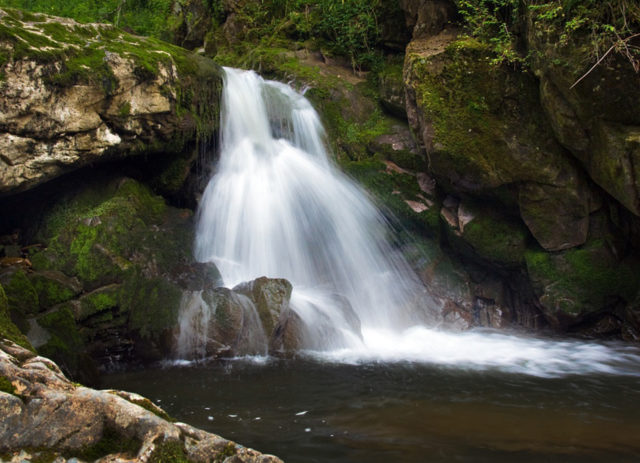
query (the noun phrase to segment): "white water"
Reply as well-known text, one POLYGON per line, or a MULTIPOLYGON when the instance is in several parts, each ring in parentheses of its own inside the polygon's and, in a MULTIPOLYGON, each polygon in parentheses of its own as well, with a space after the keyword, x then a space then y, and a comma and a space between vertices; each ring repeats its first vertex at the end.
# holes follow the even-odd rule
POLYGON ((404 260, 386 241, 388 230, 383 218, 361 189, 334 167, 325 150, 323 128, 315 111, 304 97, 285 84, 263 80, 253 72, 226 69, 222 113, 221 153, 217 171, 210 181, 202 198, 198 218, 196 257, 201 261, 212 261, 217 265, 228 287, 263 276, 288 279, 293 285, 292 307, 314 331, 307 342, 313 356, 330 361, 346 362, 379 361, 387 362, 406 361, 464 366, 472 368, 493 368, 546 376, 570 373, 602 372, 623 374, 640 373, 640 356, 593 343, 545 341, 499 334, 443 332, 427 327, 428 314, 436 310, 417 278, 404 260), (351 311, 336 300, 347 300, 362 323, 362 339, 355 333, 349 321, 351 311))

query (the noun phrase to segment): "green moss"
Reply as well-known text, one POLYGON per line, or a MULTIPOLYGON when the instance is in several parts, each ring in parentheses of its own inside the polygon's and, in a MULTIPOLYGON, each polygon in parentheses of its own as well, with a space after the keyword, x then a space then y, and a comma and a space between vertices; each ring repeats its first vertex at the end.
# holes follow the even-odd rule
POLYGON ((156 448, 150 456, 148 461, 151 463, 189 463, 190 461, 187 457, 183 444, 179 441, 169 440, 158 442, 161 438, 156 439, 156 448))
POLYGON ((537 96, 538 86, 530 74, 513 71, 506 67, 497 67, 490 63, 491 52, 485 44, 471 38, 452 42, 442 54, 426 57, 419 54, 407 55, 407 68, 410 87, 415 90, 417 105, 424 111, 426 119, 433 122, 434 138, 437 142, 436 153, 428 152, 428 161, 431 171, 436 173, 446 188, 448 182, 454 188, 489 189, 518 180, 529 180, 539 171, 541 162, 550 163, 551 167, 558 163, 559 156, 550 156, 549 151, 557 150, 547 124, 543 119, 537 96), (514 147, 514 138, 519 141, 514 147))
POLYGON ((20 269, 14 269, 0 276, 8 302, 9 310, 14 311, 20 314, 24 314, 37 313, 39 306, 38 294, 32 284, 24 270, 20 269))
POLYGON ((46 329, 50 336, 46 344, 38 348, 38 352, 42 355, 50 358, 56 362, 68 374, 72 374, 78 371, 80 364, 80 358, 83 352, 83 343, 80 335, 71 309, 67 306, 62 306, 56 310, 48 313, 38 318, 37 321, 40 326, 46 329))
POLYGON ((25 348, 34 351, 34 349, 26 337, 13 322, 10 317, 8 300, 5 293, 2 285, 0 285, 0 338, 8 339, 25 348))
MULTIPOLYGON (((78 319, 82 320, 108 310, 115 309, 118 307, 119 299, 119 286, 112 286, 97 290, 81 298, 80 303, 81 310, 78 319)), ((112 317, 111 311, 109 314, 112 317)))
POLYGON ((525 255, 528 273, 541 300, 549 308, 573 314, 597 310, 620 298, 627 302, 633 301, 640 287, 640 263, 632 259, 620 261, 610 252, 605 240, 594 240, 581 247, 569 249, 558 253, 530 250, 525 255))
POLYGON ((156 340, 168 329, 174 327, 177 322, 178 314, 182 293, 180 289, 162 278, 156 278, 148 279, 143 277, 141 273, 137 272, 129 274, 124 283, 120 297, 120 306, 129 312, 129 328, 138 331, 142 339, 156 340))
POLYGON ((110 427, 105 427, 101 438, 98 442, 79 451, 68 451, 65 456, 68 458, 76 457, 86 461, 95 461, 107 455, 118 453, 123 453, 133 458, 138 452, 142 444, 140 440, 124 436, 120 434, 110 427))
POLYGON ((524 255, 527 248, 527 242, 529 238, 529 234, 525 226, 509 218, 487 210, 477 210, 475 218, 465 225, 462 239, 472 246, 475 253, 482 258, 489 261, 507 265, 518 266, 525 262, 524 255))
POLYGON ((11 382, 8 378, 2 375, 0 375, 0 391, 3 392, 10 394, 15 395, 16 391, 15 388, 11 382))
POLYGON ((410 174, 387 170, 386 165, 377 159, 373 158, 368 160, 346 162, 342 163, 343 170, 354 178, 372 194, 379 204, 390 211, 392 216, 402 222, 403 226, 418 230, 430 237, 438 236, 440 232, 439 203, 435 198, 428 199, 424 198, 415 176, 410 174), (422 204, 427 208, 421 212, 415 212, 406 201, 414 201, 422 204))
POLYGON ((48 278, 47 276, 40 274, 34 274, 29 278, 38 296, 39 304, 41 309, 44 309, 60 303, 65 302, 73 298, 78 293, 68 286, 53 278, 48 278))

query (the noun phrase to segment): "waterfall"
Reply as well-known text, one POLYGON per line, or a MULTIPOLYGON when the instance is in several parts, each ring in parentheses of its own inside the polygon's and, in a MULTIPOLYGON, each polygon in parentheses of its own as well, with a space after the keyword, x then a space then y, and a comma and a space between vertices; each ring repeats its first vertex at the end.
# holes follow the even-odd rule
MULTIPOLYGON (((638 350, 586 342, 543 340, 490 332, 449 333, 432 327, 438 311, 409 265, 387 240, 390 231, 384 219, 363 190, 334 166, 325 149, 323 127, 316 112, 303 96, 282 83, 265 80, 253 72, 225 68, 221 118, 220 160, 201 200, 196 235, 196 259, 216 264, 228 288, 263 276, 288 279, 292 284, 291 307, 306 324, 304 348, 311 354, 324 360, 343 362, 406 361, 459 366, 477 369, 493 368, 543 376, 596 372, 639 375, 640 356, 638 350)), ((181 355, 205 352, 213 337, 206 334, 209 318, 220 311, 214 296, 206 302, 199 292, 185 296, 181 320, 181 355)), ((249 327, 261 324, 255 308, 246 297, 235 295, 236 310, 226 309, 227 316, 240 312, 243 326, 234 336, 254 341, 246 347, 246 354, 264 353, 267 341, 263 334, 252 336, 249 327)))
POLYGON ((312 326, 317 325, 317 318, 328 319, 341 331, 350 331, 342 306, 336 303, 336 296, 346 299, 364 327, 382 326, 394 329, 405 328, 420 321, 420 314, 428 309, 424 288, 403 258, 387 241, 388 228, 383 217, 361 189, 333 165, 325 149, 323 128, 318 116, 306 98, 285 84, 265 80, 253 72, 225 69, 222 109, 221 153, 217 171, 204 192, 198 216, 196 256, 199 261, 213 261, 218 267, 228 287, 263 276, 286 278, 293 284, 292 306, 312 326))

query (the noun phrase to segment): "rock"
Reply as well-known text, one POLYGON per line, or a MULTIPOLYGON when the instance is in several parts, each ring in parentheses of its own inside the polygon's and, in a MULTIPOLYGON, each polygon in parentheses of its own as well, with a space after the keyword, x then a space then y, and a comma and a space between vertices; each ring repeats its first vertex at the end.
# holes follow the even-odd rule
POLYGON ((64 455, 63 462, 74 457, 82 460, 119 461, 123 458, 130 462, 167 461, 167 456, 182 457, 182 461, 220 461, 224 458, 240 462, 279 463, 280 459, 248 449, 214 434, 199 430, 183 423, 171 423, 164 411, 140 395, 119 391, 100 391, 73 384, 65 377, 55 363, 43 357, 33 357, 31 353, 12 343, 6 346, 0 342, 0 376, 2 387, 0 394, 0 451, 11 458, 20 455, 26 461, 38 461, 46 455, 50 461, 64 455))
POLYGON ((540 51, 533 57, 532 67, 540 80, 540 96, 545 112, 558 139, 584 167, 594 181, 635 215, 640 215, 640 192, 637 169, 640 152, 638 137, 640 133, 640 114, 637 89, 637 75, 624 56, 615 53, 597 66, 577 86, 572 85, 588 71, 585 63, 595 62, 593 47, 589 46, 588 29, 577 30, 572 40, 557 40, 561 32, 537 11, 528 9, 526 39, 529 48, 540 51))
POLYGON ((275 354, 292 354, 306 347, 311 335, 310 328, 299 315, 296 311, 289 308, 281 314, 269 344, 269 352, 275 354))
POLYGON ((401 65, 387 65, 379 76, 379 87, 380 101, 384 109, 394 116, 402 119, 406 119, 406 102, 404 85, 401 65))
POLYGON ((449 242, 456 251, 466 256, 478 259, 482 259, 495 265, 511 267, 518 267, 523 264, 529 236, 527 229, 515 219, 504 215, 495 208, 491 209, 472 202, 463 202, 451 204, 449 208, 443 207, 448 203, 445 199, 441 213, 448 227, 449 235, 449 242))
POLYGON ((39 351, 53 358, 63 366, 66 372, 87 382, 92 381, 94 369, 84 351, 98 364, 105 365, 114 362, 148 362, 160 360, 170 353, 173 346, 172 333, 177 323, 183 291, 200 291, 219 284, 219 273, 212 264, 194 264, 191 251, 193 238, 193 213, 167 206, 164 200, 136 181, 125 178, 112 178, 87 179, 88 187, 82 181, 62 194, 52 195, 49 207, 45 208, 38 226, 30 232, 47 246, 33 252, 33 271, 27 276, 23 270, 3 269, 33 287, 35 310, 22 308, 23 329, 38 346, 39 351))
POLYGON ((217 97, 221 83, 219 70, 211 61, 194 56, 179 48, 151 39, 130 35, 109 25, 76 23, 72 20, 31 14, 27 17, 17 10, 0 9, 0 17, 8 30, 0 41, 7 54, 0 67, 3 77, 3 91, 0 100, 0 149, 3 154, 0 164, 0 196, 26 190, 70 171, 99 161, 144 154, 173 153, 179 156, 195 140, 197 131, 201 135, 211 134, 217 127, 217 97))
POLYGON ((0 338, 6 339, 15 343, 25 349, 32 351, 33 349, 29 341, 26 337, 14 323, 10 316, 9 303, 2 285, 0 285, 0 338))
POLYGON ((620 301, 630 303, 635 299, 640 283, 640 260, 631 256, 623 258, 617 257, 617 252, 600 239, 587 242, 584 246, 550 254, 539 251, 528 251, 525 255, 528 273, 534 289, 542 304, 545 315, 551 324, 561 327, 573 325, 583 320, 586 315, 614 305, 620 301))
POLYGON ((412 32, 413 39, 417 39, 438 34, 449 23, 456 17, 456 8, 454 2, 447 0, 399 0, 400 7, 405 11, 406 25, 412 32))
POLYGON ((251 282, 243 283, 233 288, 236 293, 244 294, 251 299, 255 306, 260 317, 265 334, 270 337, 274 330, 275 326, 283 311, 288 308, 292 290, 291 283, 284 279, 270 279, 265 277, 261 277, 251 282))

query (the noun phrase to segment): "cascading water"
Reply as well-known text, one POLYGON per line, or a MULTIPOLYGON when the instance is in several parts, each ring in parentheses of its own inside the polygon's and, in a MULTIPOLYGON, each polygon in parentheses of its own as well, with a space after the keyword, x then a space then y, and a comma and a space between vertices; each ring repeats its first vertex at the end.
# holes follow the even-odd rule
MULTIPOLYGON (((424 291, 406 263, 387 243, 384 219, 359 188, 335 168, 328 158, 323 143, 323 129, 316 112, 305 98, 284 84, 262 80, 256 73, 227 69, 223 99, 221 154, 217 172, 206 189, 202 199, 197 232, 196 257, 202 261, 213 261, 219 268, 226 284, 230 286, 262 276, 287 278, 293 285, 292 305, 308 323, 314 317, 327 317, 335 327, 349 331, 347 318, 336 302, 336 295, 346 298, 364 326, 406 327, 415 322, 417 311, 410 306, 424 291)), ((325 347, 331 346, 332 339, 324 339, 325 347)))
MULTIPOLYGON (((389 232, 384 219, 361 189, 334 167, 325 150, 323 128, 315 111, 303 96, 284 84, 264 80, 253 72, 225 69, 222 115, 221 153, 217 171, 208 184, 200 204, 196 243, 196 257, 201 261, 214 261, 228 287, 263 276, 288 279, 293 285, 291 306, 313 330, 306 344, 324 359, 346 362, 371 361, 411 361, 444 364, 458 364, 473 368, 496 368, 540 375, 550 375, 594 371, 638 374, 639 358, 635 352, 619 352, 612 348, 592 343, 543 341, 500 334, 446 333, 427 326, 430 314, 435 308, 422 285, 404 260, 386 239, 389 232), (353 329, 353 312, 361 322, 362 338, 353 329), (329 323, 334 331, 323 329, 329 323)), ((201 317, 193 307, 199 304, 196 294, 187 305, 190 323, 197 325, 201 317)))

